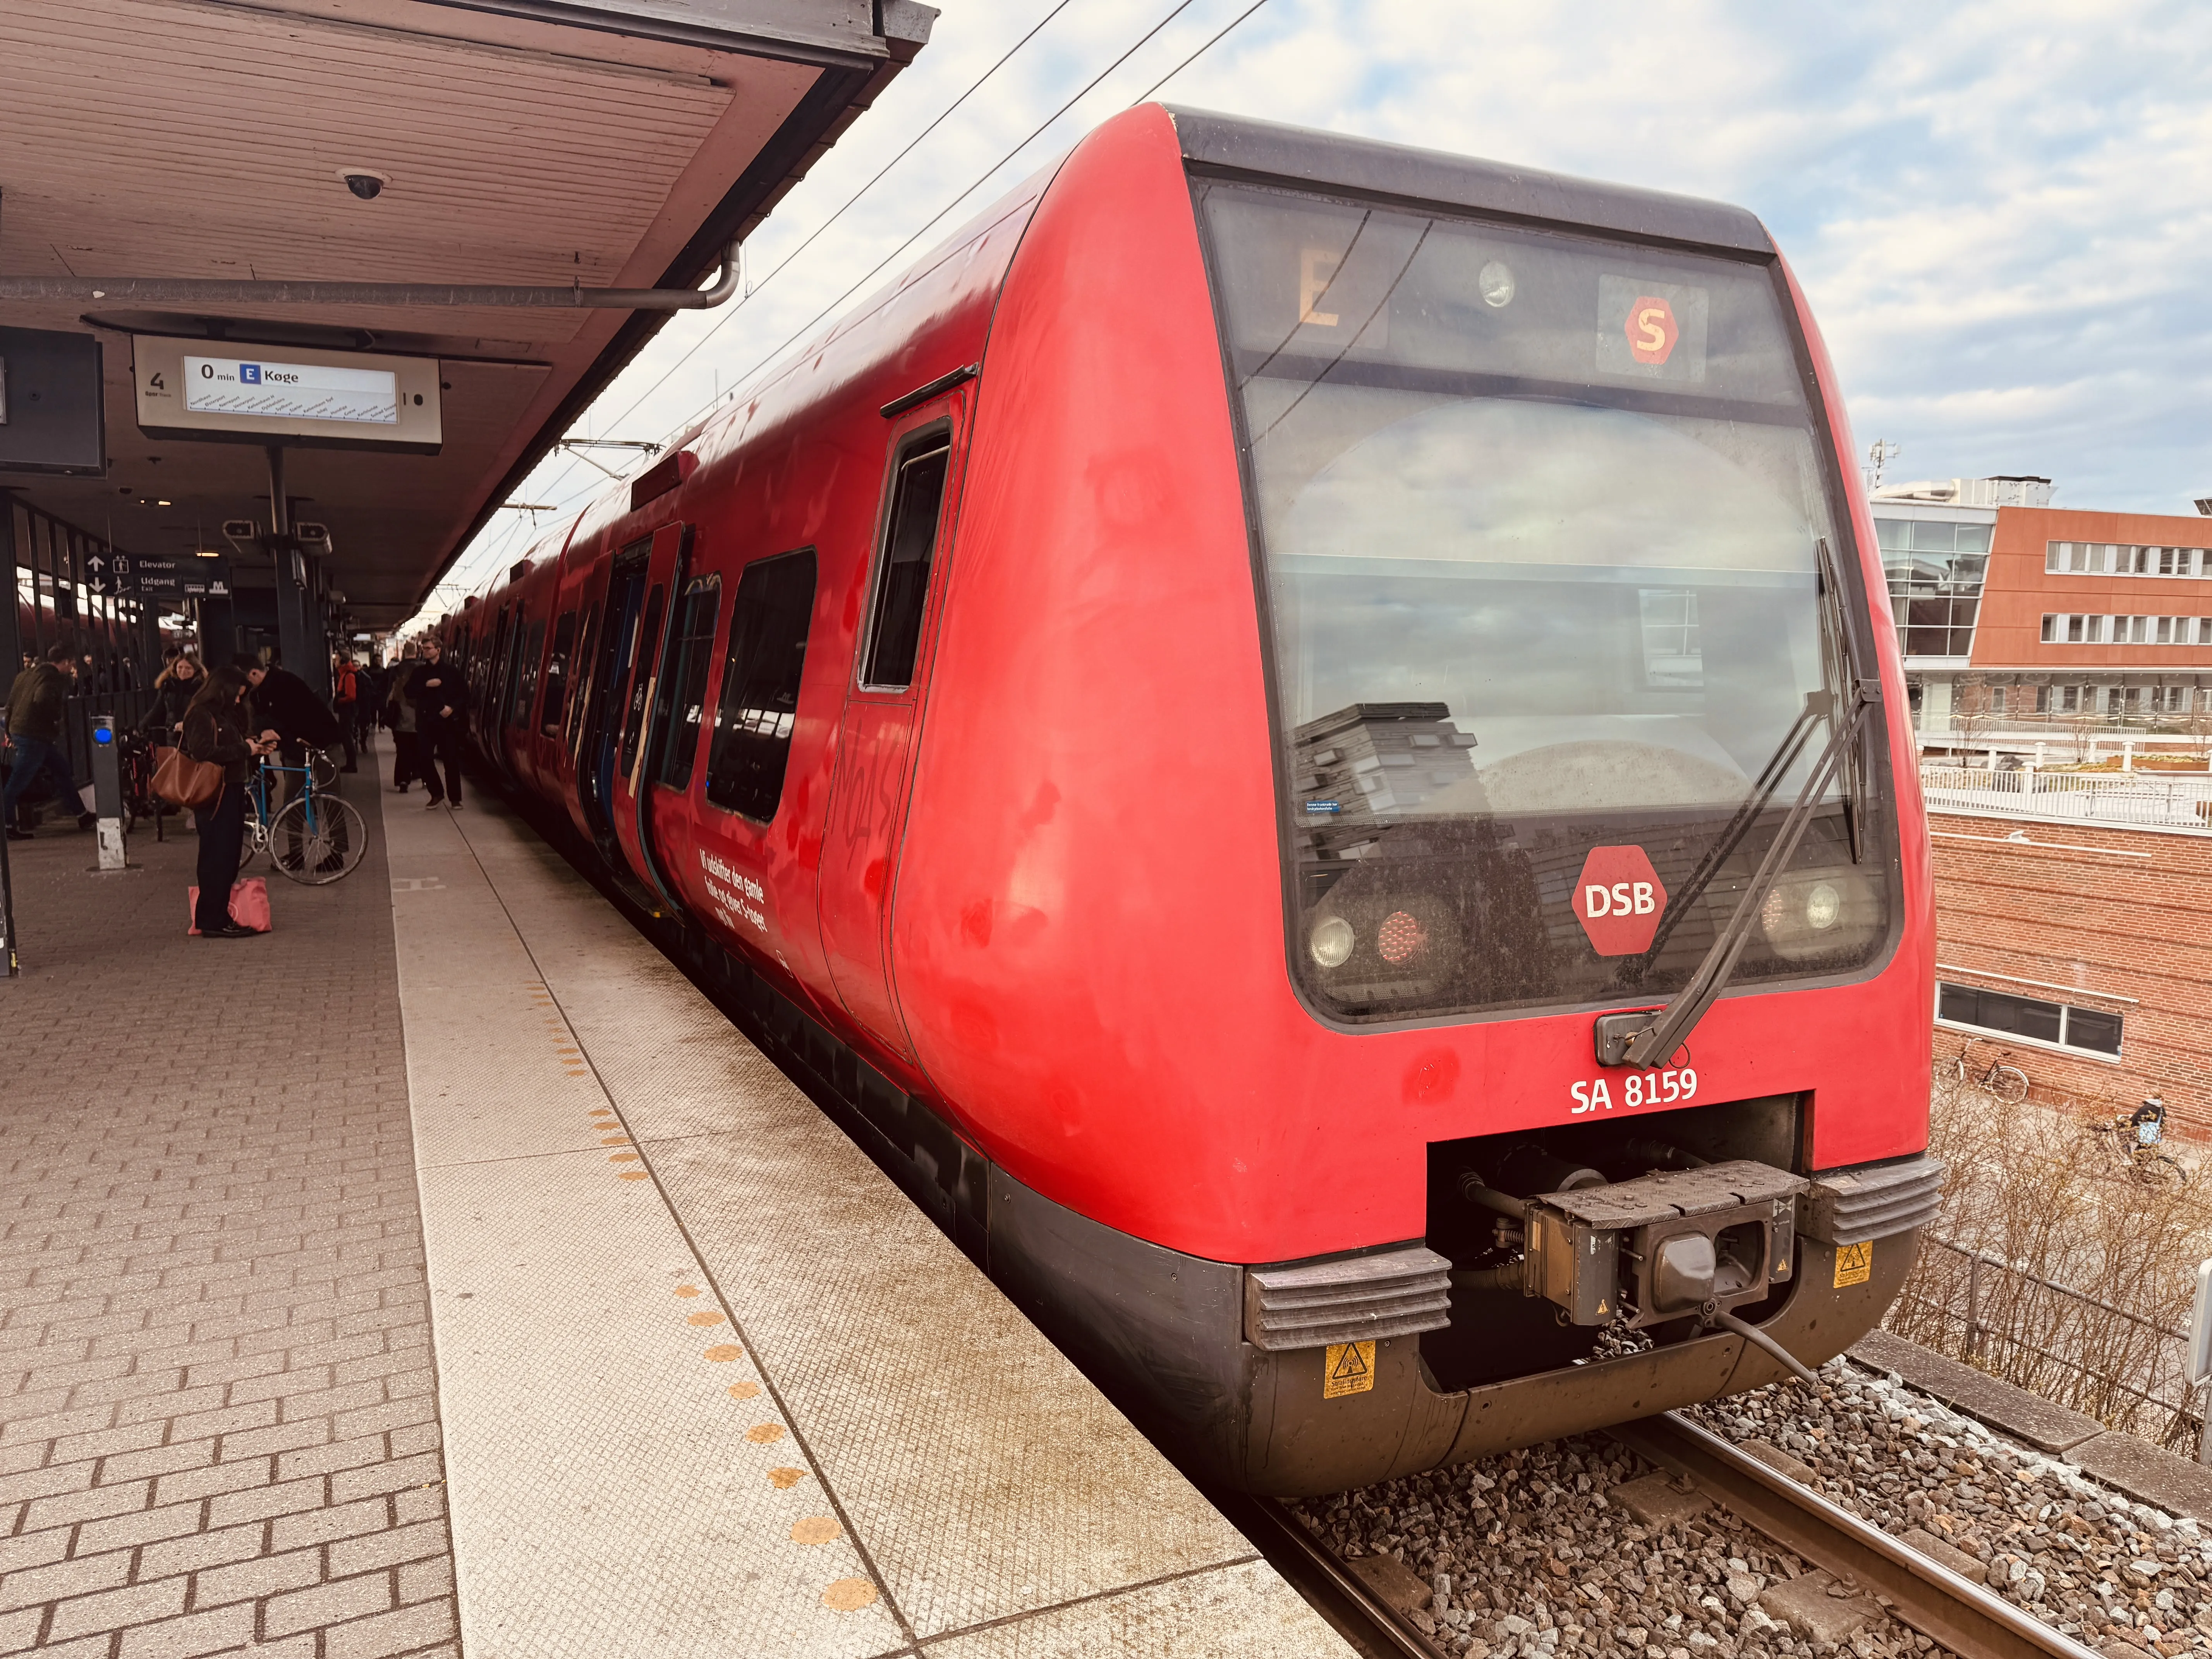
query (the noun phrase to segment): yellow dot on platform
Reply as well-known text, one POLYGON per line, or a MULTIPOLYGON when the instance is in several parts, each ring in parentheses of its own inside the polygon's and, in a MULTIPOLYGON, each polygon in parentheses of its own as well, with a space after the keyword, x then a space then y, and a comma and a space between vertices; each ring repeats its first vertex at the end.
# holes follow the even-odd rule
POLYGON ((649 1172, 641 1170, 623 1170, 617 1172, 619 1178, 627 1181, 642 1181, 649 1178, 649 1172))
POLYGON ((609 1153, 609 1161, 617 1164, 640 1162, 641 1155, 633 1152, 609 1153))
POLYGON ((746 1438, 755 1443, 769 1443, 782 1437, 785 1431, 781 1425, 775 1423, 763 1423, 747 1431, 746 1438))
POLYGON ((701 1294, 699 1286, 686 1285, 676 1287, 673 1293, 679 1297, 694 1297, 701 1294))
POLYGON ((744 1382, 729 1386, 728 1393, 732 1399, 742 1401, 755 1397, 761 1393, 760 1384, 751 1382, 744 1382))
POLYGON ((741 1358, 743 1354, 742 1347, 735 1344, 720 1344, 704 1351, 704 1358, 713 1363, 726 1363, 741 1358))
POLYGON ((846 1578, 836 1581, 826 1589, 822 1598, 824 1604, 834 1610, 843 1611, 854 1610, 873 1603, 878 1598, 878 1591, 866 1579, 846 1578))
POLYGON ((769 1472, 769 1478, 772 1485, 779 1489, 788 1489, 805 1477, 805 1471, 788 1467, 773 1469, 769 1472))
POLYGON ((837 1522, 829 1516, 808 1516, 794 1523, 790 1531, 790 1535, 793 1541, 805 1545, 820 1545, 842 1536, 842 1528, 837 1522))
POLYGON ((712 1326, 725 1322, 726 1316, 718 1310, 706 1310, 687 1316, 686 1323, 696 1327, 712 1326))

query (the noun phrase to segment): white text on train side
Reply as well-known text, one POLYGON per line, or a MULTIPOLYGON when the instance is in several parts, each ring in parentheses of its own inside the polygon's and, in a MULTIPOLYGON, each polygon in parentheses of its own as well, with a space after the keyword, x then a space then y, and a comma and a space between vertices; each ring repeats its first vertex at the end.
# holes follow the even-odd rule
POLYGON ((1601 1109, 1612 1110, 1617 1103, 1632 1109, 1674 1104, 1694 1098, 1698 1079, 1693 1068, 1662 1068, 1645 1074, 1632 1071, 1613 1080, 1603 1078, 1571 1083, 1569 1090, 1575 1103, 1570 1113, 1577 1115, 1601 1109), (1611 1083, 1620 1085, 1620 1098, 1616 1103, 1611 1083))
POLYGON ((732 926, 742 921, 765 934, 765 890, 759 881, 732 868, 720 858, 703 850, 698 854, 706 892, 720 921, 732 926))

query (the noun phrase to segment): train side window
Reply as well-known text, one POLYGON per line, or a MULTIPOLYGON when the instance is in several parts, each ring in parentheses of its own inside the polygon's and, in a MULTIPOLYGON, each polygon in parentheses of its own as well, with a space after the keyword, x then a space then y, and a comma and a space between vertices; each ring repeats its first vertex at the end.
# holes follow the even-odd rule
POLYGON ((716 805, 764 823, 774 819, 783 787, 816 590, 817 561, 813 550, 806 549, 754 562, 744 571, 733 599, 728 647, 709 759, 706 798, 716 805))
POLYGON ((565 706, 568 660, 574 641, 577 625, 577 613, 573 608, 561 614, 556 623, 551 650, 544 672, 544 690, 539 718, 539 733, 545 738, 559 737, 565 706))
POLYGON ((949 464, 950 439, 940 428, 903 453, 897 461, 892 501, 878 561, 873 611, 862 684, 871 689, 902 690, 911 684, 918 651, 949 464))
POLYGON ((599 627, 599 606, 595 600, 586 609, 581 633, 581 647, 575 658, 578 671, 569 677, 567 708, 563 710, 562 733, 565 744, 573 748, 580 739, 576 728, 579 714, 584 705, 599 627))
POLYGON ((688 584, 679 611, 674 660, 662 684, 661 704, 655 715, 657 728, 665 732, 657 781, 678 790, 688 788, 694 769, 702 718, 702 706, 719 610, 720 576, 707 574, 688 584))
POLYGON ((623 727, 618 762, 620 773, 627 777, 632 775, 647 711, 647 701, 657 661, 665 599, 665 584, 656 584, 651 588, 640 623, 634 648, 628 709, 623 727))
POLYGON ((529 717, 538 681, 538 666, 545 641, 546 623, 541 618, 517 629, 518 660, 511 674, 510 704, 501 726, 524 725, 529 717))

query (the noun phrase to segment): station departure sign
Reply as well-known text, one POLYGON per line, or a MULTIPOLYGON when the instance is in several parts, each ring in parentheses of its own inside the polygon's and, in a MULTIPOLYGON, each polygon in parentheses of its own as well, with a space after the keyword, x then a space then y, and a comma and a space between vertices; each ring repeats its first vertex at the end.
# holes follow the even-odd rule
POLYGON ((148 436, 168 440, 282 443, 289 447, 376 449, 435 455, 442 442, 439 360, 290 346, 258 346, 157 336, 133 336, 133 374, 138 425, 148 436))

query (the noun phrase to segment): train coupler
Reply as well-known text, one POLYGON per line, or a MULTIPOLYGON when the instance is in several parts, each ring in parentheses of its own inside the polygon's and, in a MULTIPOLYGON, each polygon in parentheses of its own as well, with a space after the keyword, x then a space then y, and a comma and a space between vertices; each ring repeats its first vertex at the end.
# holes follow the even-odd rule
POLYGON ((1521 1289, 1554 1303, 1569 1324, 1638 1328, 1689 1317, 1706 1318, 1764 1298, 1793 1273, 1796 1199, 1810 1184, 1802 1177, 1754 1161, 1735 1160, 1540 1194, 1522 1200, 1525 1244, 1521 1289))

